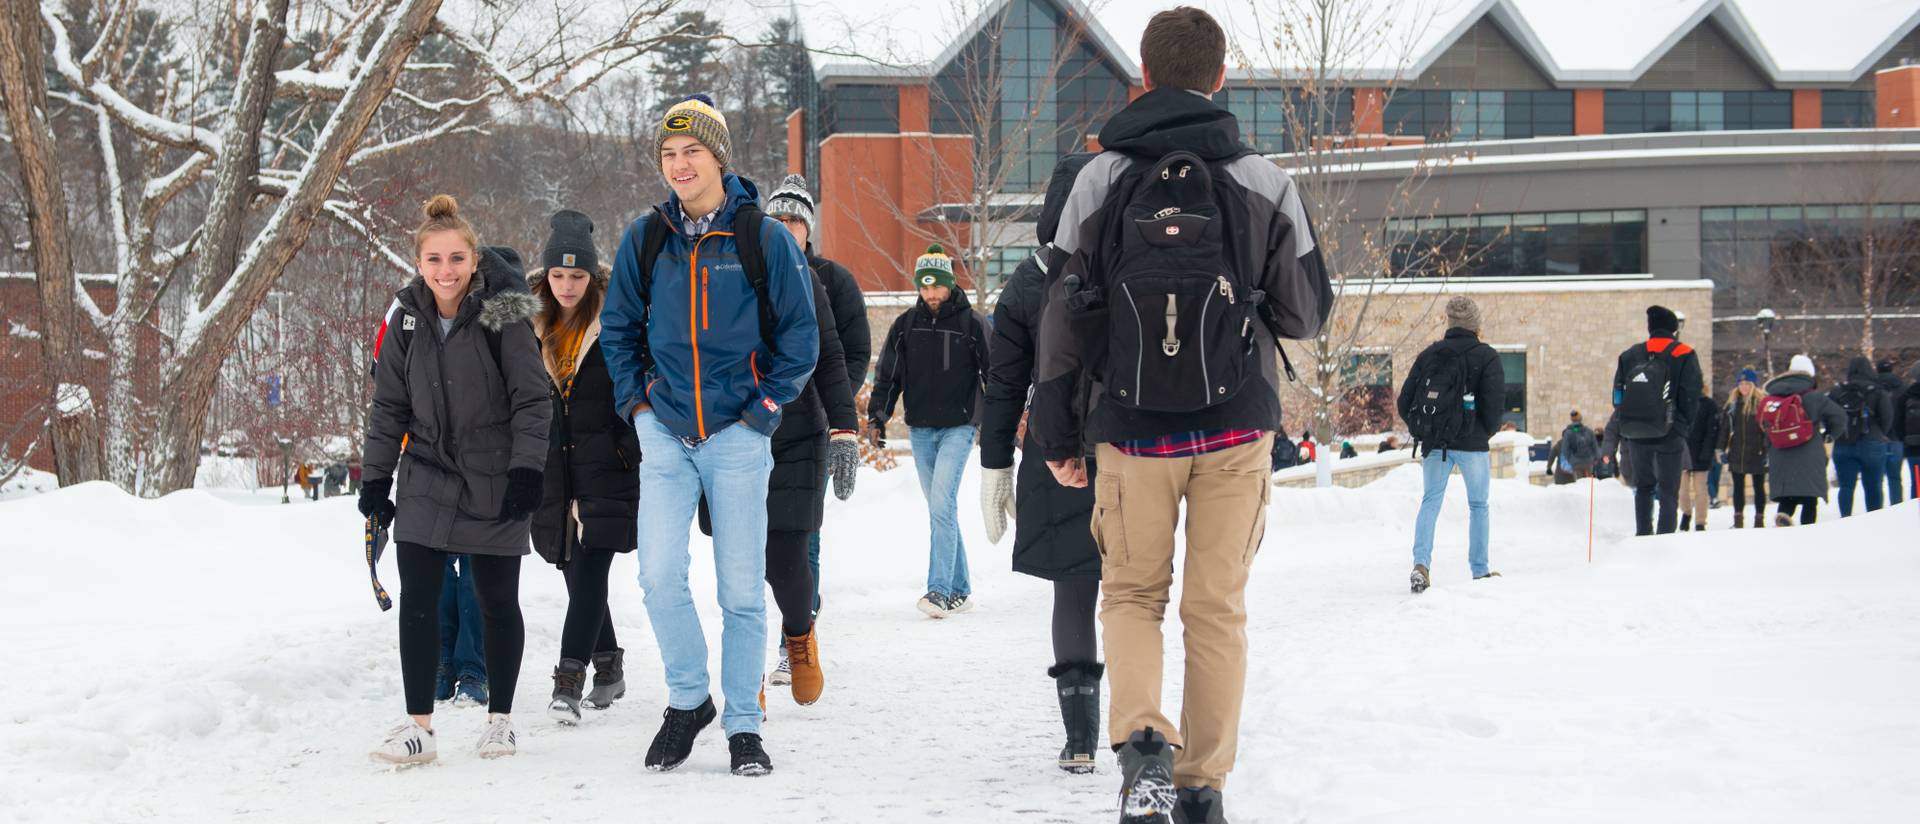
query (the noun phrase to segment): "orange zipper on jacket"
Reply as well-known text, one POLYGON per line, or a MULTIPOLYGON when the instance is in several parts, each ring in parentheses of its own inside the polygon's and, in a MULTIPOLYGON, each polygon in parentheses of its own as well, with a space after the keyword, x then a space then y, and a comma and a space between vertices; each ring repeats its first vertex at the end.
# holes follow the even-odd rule
POLYGON ((698 259, 700 243, 710 237, 733 237, 733 232, 709 232, 696 238, 692 242, 689 265, 689 325, 693 359, 696 428, 700 439, 709 437, 704 422, 703 382, 699 346, 699 336, 706 304, 700 300, 702 289, 698 259))

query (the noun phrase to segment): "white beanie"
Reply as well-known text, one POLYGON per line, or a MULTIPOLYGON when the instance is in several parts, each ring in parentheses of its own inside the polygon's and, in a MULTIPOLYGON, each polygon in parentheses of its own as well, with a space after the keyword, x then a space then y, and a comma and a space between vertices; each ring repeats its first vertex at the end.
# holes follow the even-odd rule
POLYGON ((1788 372, 1802 374, 1809 377, 1814 377, 1816 373, 1815 365, 1811 358, 1803 354, 1799 354, 1792 357, 1788 372))

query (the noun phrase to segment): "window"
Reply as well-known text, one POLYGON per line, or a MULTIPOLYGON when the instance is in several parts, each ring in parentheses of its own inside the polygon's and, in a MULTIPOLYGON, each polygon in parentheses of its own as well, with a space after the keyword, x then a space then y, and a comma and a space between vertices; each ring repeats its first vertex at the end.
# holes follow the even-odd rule
POLYGON ((1420 135, 1431 141, 1513 139, 1573 135, 1573 95, 1571 91, 1463 91, 1405 90, 1392 93, 1384 112, 1385 128, 1389 134, 1420 135))
POLYGON ((1505 405, 1502 418, 1503 423, 1512 423, 1522 431, 1527 431, 1527 360, 1525 351, 1500 351, 1499 355, 1505 381, 1504 397, 1505 405))
POLYGON ((1605 130, 1607 134, 1776 129, 1791 129, 1791 91, 1646 91, 1610 90, 1605 93, 1605 130))
POLYGON ((1647 220, 1645 210, 1595 210, 1574 212, 1496 214, 1392 220, 1385 225, 1386 241, 1392 249, 1390 277, 1519 277, 1549 275, 1639 274, 1646 271, 1647 220))
POLYGON ((1777 302, 1839 308, 1859 305, 1861 281, 1870 245, 1877 273, 1875 301, 1885 306, 1910 306, 1920 302, 1920 204, 1884 204, 1874 205, 1704 207, 1700 213, 1702 275, 1715 282, 1715 309, 1744 315, 1777 302))
POLYGON ((826 120, 827 134, 852 133, 897 133, 899 129, 898 88, 894 86, 844 85, 828 90, 826 120))
POLYGON ((1010 278, 1017 267, 1033 255, 1036 247, 1023 245, 998 248, 987 261, 988 290, 998 289, 1010 278))
POLYGON ((1876 124, 1875 95, 1869 91, 1826 90, 1821 93, 1822 113, 1822 128, 1873 128, 1876 124))
POLYGON ((1235 115, 1244 139, 1260 153, 1286 153, 1300 150, 1295 141, 1296 132, 1308 141, 1324 135, 1350 134, 1352 129, 1352 91, 1343 89, 1318 97, 1310 97, 1301 89, 1237 87, 1225 89, 1216 96, 1215 100, 1235 115))

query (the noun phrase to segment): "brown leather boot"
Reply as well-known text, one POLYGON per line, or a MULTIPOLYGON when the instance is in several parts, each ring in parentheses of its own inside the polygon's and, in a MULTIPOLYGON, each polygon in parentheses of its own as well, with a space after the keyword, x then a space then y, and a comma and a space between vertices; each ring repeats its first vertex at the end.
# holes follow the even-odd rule
POLYGON ((794 700, 800 705, 811 705, 818 700, 824 688, 824 674, 820 664, 816 623, 806 634, 799 636, 784 636, 791 672, 791 689, 794 700))

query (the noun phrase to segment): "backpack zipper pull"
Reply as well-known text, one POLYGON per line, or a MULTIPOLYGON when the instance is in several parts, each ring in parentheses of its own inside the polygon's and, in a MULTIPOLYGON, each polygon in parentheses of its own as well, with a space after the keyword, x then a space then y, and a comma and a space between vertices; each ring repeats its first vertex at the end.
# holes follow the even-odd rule
POLYGON ((1166 321, 1166 334, 1162 343, 1162 348, 1165 355, 1169 357, 1175 357, 1180 348, 1181 342, 1176 336, 1177 312, 1177 299, 1175 295, 1169 293, 1165 317, 1166 321))
POLYGON ((1234 305, 1237 301, 1231 284, 1224 275, 1217 276, 1219 287, 1219 293, 1228 300, 1229 305, 1234 305))

